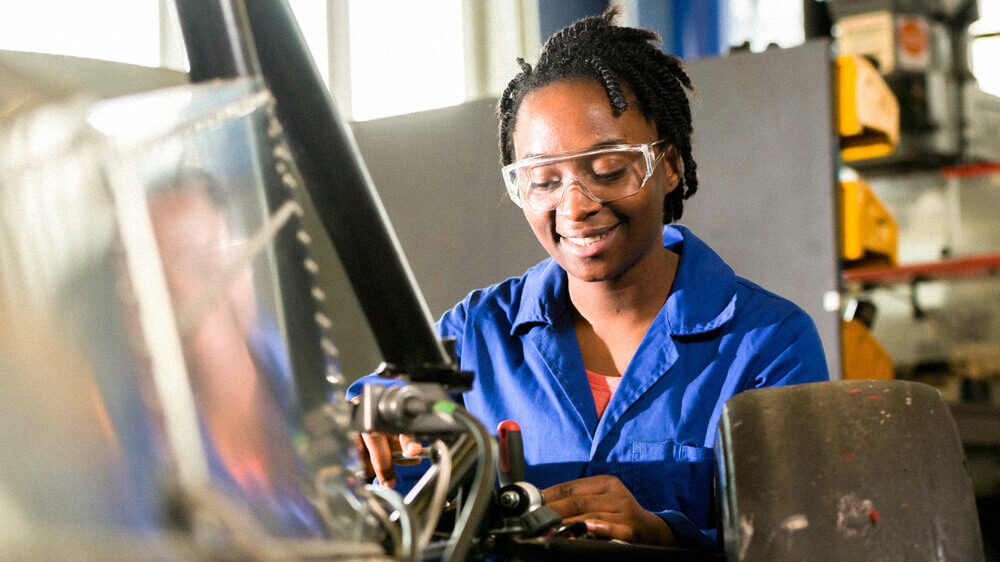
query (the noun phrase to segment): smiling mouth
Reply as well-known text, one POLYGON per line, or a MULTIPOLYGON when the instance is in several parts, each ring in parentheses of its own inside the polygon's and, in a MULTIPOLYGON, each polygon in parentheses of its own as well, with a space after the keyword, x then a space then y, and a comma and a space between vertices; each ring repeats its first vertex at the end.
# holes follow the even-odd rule
POLYGON ((615 227, 597 236, 583 237, 564 237, 564 239, 575 245, 585 247, 593 244, 609 236, 617 227, 617 224, 615 227))

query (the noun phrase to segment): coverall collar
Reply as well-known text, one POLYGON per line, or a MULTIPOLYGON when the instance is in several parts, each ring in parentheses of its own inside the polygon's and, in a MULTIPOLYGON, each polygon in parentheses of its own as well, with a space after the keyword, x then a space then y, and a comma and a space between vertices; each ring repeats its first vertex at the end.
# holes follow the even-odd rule
MULTIPOLYGON (((681 257, 671 291, 665 305, 670 335, 675 336, 691 336, 709 332, 720 327, 733 317, 736 301, 736 274, 710 247, 681 225, 666 225, 663 230, 664 246, 681 257)), ((567 311, 569 304, 566 272, 550 257, 531 269, 526 278, 521 300, 511 324, 511 336, 523 333, 532 324, 552 324, 554 320, 567 311)))

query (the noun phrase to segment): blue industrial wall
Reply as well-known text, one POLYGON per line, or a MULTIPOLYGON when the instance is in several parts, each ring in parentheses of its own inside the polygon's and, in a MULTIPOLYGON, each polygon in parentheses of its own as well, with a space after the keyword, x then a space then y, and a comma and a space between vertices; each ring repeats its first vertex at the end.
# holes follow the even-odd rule
MULTIPOLYGON (((687 59, 717 56, 723 53, 727 46, 727 0, 632 0, 628 2, 638 15, 638 26, 656 30, 663 39, 663 47, 665 51, 687 59)), ((578 19, 601 13, 609 7, 608 0, 539 0, 539 15, 540 35, 543 41, 560 29, 578 19)))

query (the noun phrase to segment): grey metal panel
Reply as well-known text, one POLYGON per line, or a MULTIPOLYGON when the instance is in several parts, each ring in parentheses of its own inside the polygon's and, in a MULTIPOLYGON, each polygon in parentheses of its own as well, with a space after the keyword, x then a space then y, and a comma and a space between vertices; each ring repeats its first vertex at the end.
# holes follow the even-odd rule
MULTIPOLYGON (((356 141, 434 319, 475 290, 519 274, 548 256, 534 237, 520 210, 507 198, 500 171, 496 134, 495 99, 472 101, 457 106, 351 124, 356 141)), ((345 373, 351 379, 374 369, 380 358, 357 304, 348 295, 333 295, 340 313, 335 331, 345 373)))
POLYGON ((548 256, 533 235, 520 210, 507 197, 500 172, 496 132, 495 100, 479 100, 447 108, 352 124, 359 147, 430 309, 435 318, 465 297, 468 292, 518 275, 548 256))
POLYGON ((838 290, 839 269, 836 212, 836 181, 839 151, 834 125, 832 52, 827 41, 816 41, 794 48, 692 61, 687 67, 697 93, 693 103, 694 157, 698 165, 699 190, 687 204, 681 221, 716 250, 738 274, 798 304, 814 319, 824 345, 832 378, 840 378, 841 364, 839 313, 824 311, 823 294, 838 290))

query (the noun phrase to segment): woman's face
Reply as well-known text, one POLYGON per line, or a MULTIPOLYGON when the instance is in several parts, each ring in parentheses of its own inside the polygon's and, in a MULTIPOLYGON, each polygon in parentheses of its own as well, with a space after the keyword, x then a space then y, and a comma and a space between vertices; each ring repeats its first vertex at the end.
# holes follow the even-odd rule
MULTIPOLYGON (((662 250, 663 203, 665 195, 677 186, 678 180, 672 148, 641 190, 634 195, 604 203, 597 202, 587 197, 575 182, 566 185, 563 199, 556 209, 549 211, 535 211, 525 207, 524 213, 540 243, 568 274, 582 281, 601 281, 618 280, 640 262, 662 250)), ((658 140, 655 124, 645 118, 628 92, 629 109, 616 117, 603 87, 594 80, 574 79, 549 84, 529 93, 522 102, 518 112, 513 137, 515 159, 593 147, 604 144, 642 144, 658 140)))

